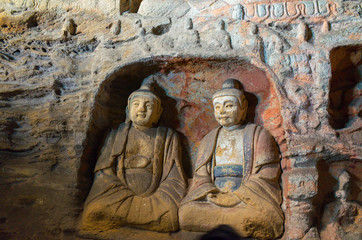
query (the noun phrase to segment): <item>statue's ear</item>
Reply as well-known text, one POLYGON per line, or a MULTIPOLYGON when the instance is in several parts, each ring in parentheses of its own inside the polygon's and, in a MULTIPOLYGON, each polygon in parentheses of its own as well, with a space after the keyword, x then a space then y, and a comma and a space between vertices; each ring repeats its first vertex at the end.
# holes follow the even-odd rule
POLYGON ((160 117, 163 111, 163 109, 161 105, 160 104, 159 110, 159 114, 158 112, 159 116, 160 117))
POLYGON ((126 116, 125 123, 129 123, 131 121, 129 117, 129 112, 128 105, 125 110, 126 116))
POLYGON ((156 120, 152 123, 155 125, 159 122, 161 115, 163 111, 162 107, 160 105, 157 109, 157 120, 156 120))
POLYGON ((248 109, 248 102, 245 97, 242 101, 243 101, 243 113, 242 120, 243 122, 246 118, 247 113, 248 109))
POLYGON ((244 98, 243 103, 245 107, 245 111, 247 112, 248 108, 248 100, 247 102, 246 98, 244 98))

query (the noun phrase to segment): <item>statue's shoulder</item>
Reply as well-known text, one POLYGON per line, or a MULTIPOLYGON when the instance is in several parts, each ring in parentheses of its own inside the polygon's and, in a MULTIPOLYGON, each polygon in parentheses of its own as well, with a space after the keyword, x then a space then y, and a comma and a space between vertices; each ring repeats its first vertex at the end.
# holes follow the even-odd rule
POLYGON ((177 132, 171 128, 163 126, 158 126, 157 129, 158 132, 167 134, 169 136, 173 136, 173 135, 177 136, 177 132))
POLYGON ((279 149, 277 144, 275 140, 268 130, 260 126, 254 124, 254 126, 250 126, 255 128, 254 137, 254 142, 256 154, 256 163, 255 161, 256 166, 262 166, 267 164, 276 163, 280 161, 279 149))
POLYGON ((261 126, 253 123, 248 123, 246 126, 246 130, 247 130, 254 133, 255 136, 265 138, 273 138, 271 134, 270 134, 268 130, 261 126))
POLYGON ((256 131, 260 131, 264 129, 263 127, 254 123, 249 123, 251 122, 247 123, 245 127, 247 130, 256 131))
POLYGON ((275 141, 273 137, 268 130, 261 126, 257 125, 255 125, 256 127, 256 131, 255 131, 258 137, 258 139, 263 140, 269 142, 273 142, 275 141))
POLYGON ((200 143, 199 149, 199 153, 202 151, 206 151, 211 150, 215 147, 216 139, 219 131, 221 127, 217 127, 209 132, 208 134, 203 137, 200 143))
POLYGON ((129 126, 129 123, 127 123, 123 122, 119 124, 115 124, 111 125, 110 130, 111 131, 117 131, 122 129, 126 127, 127 126, 129 126))
POLYGON ((109 130, 108 128, 107 140, 108 138, 107 142, 114 142, 118 135, 119 136, 127 134, 127 130, 129 129, 130 125, 129 123, 122 123, 120 124, 116 124, 111 126, 109 130))
POLYGON ((121 132, 125 129, 130 127, 130 124, 128 123, 124 123, 124 122, 122 123, 113 125, 110 130, 109 136, 110 135, 115 135, 119 132, 121 132))
POLYGON ((213 154, 215 148, 217 135, 221 127, 217 127, 209 132, 208 134, 203 137, 198 148, 197 159, 196 158, 195 171, 196 171, 201 167, 210 162, 212 154, 213 154))
POLYGON ((212 139, 216 138, 217 135, 221 127, 218 127, 212 130, 207 134, 203 137, 201 141, 204 142, 204 141, 207 142, 212 139))

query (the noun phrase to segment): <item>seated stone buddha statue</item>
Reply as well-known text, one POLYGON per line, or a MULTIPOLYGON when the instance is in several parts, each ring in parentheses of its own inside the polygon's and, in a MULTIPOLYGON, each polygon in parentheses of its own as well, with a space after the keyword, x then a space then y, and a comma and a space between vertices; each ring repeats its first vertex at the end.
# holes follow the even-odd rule
POLYGON ((148 85, 143 85, 140 89, 132 93, 128 99, 127 113, 129 120, 121 124, 108 135, 95 167, 94 181, 86 202, 80 224, 80 230, 99 230, 116 229, 124 225, 139 228, 163 232, 175 231, 179 228, 178 217, 178 207, 185 193, 186 185, 181 162, 181 147, 177 132, 165 127, 153 127, 158 121, 162 111, 160 98, 153 93, 148 85))
POLYGON ((280 169, 280 157, 278 147, 272 136, 263 128, 252 123, 243 124, 247 109, 247 101, 241 83, 234 79, 229 79, 224 82, 222 90, 216 92, 213 96, 214 114, 216 119, 221 126, 213 130, 202 139, 198 151, 193 180, 187 195, 182 201, 179 211, 180 228, 189 231, 208 231, 219 225, 224 224, 231 226, 243 237, 252 237, 260 239, 274 239, 282 234, 284 217, 280 207, 281 201, 281 190, 279 185, 280 169))

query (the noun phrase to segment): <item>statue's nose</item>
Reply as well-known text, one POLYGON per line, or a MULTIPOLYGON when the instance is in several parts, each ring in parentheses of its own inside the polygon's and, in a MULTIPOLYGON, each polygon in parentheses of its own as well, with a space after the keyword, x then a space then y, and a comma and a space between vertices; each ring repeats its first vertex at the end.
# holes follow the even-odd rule
POLYGON ((146 109, 146 105, 144 104, 140 104, 138 109, 141 111, 145 111, 146 109))

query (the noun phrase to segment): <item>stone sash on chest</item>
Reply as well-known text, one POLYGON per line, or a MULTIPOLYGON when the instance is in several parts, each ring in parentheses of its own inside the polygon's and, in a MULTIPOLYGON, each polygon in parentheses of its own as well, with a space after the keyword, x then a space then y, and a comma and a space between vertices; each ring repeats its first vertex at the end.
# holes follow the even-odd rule
MULTIPOLYGON (((251 124, 246 126, 243 135, 243 141, 241 141, 243 152, 243 160, 241 164, 216 165, 215 157, 213 154, 212 161, 212 176, 213 182, 217 188, 223 191, 233 191, 237 190, 244 181, 249 178, 252 170, 254 153, 254 136, 257 125, 251 124)), ((216 137, 217 138, 219 133, 218 133, 216 137)))

